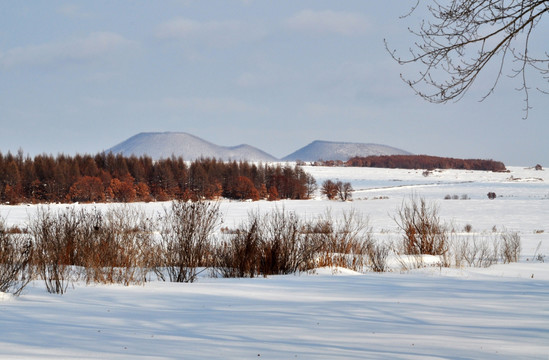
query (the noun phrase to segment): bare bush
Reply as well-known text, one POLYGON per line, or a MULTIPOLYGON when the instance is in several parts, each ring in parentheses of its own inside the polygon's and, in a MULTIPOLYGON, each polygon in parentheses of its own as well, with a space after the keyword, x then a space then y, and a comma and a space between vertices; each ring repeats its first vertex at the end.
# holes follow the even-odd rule
POLYGON ((386 268, 385 262, 389 249, 382 246, 374 246, 370 228, 367 225, 367 221, 355 211, 344 213, 341 220, 334 221, 329 212, 313 221, 304 221, 294 213, 278 209, 273 212, 262 215, 255 213, 250 215, 247 220, 235 230, 224 234, 227 239, 217 248, 218 270, 223 277, 252 277, 260 275, 287 274, 310 270, 319 266, 339 266, 362 271, 368 263, 376 272, 386 268))
POLYGON ((30 219, 29 230, 33 237, 35 242, 35 264, 39 275, 45 282, 46 288, 49 293, 62 294, 66 291, 68 286, 74 279, 75 273, 72 265, 76 254, 75 249, 76 229, 78 225, 78 220, 76 210, 70 208, 63 212, 52 212, 48 208, 40 207, 37 211, 35 217, 30 219))
POLYGON ((153 220, 147 217, 143 211, 133 206, 125 205, 110 209, 103 214, 96 210, 91 213, 86 214, 86 219, 82 220, 81 234, 82 238, 81 248, 86 254, 81 264, 76 264, 84 267, 86 282, 113 283, 120 283, 125 285, 145 283, 147 275, 155 265, 154 261, 158 258, 152 237, 154 226, 153 220))
POLYGON ((500 236, 501 244, 500 242, 500 247, 502 262, 505 263, 518 262, 521 250, 521 241, 520 237, 517 232, 503 232, 500 236))
POLYGON ((146 275, 153 266, 152 261, 158 258, 155 254, 155 247, 152 240, 153 224, 140 209, 128 205, 110 209, 103 213, 97 209, 89 210, 69 207, 55 212, 41 207, 34 218, 30 219, 30 233, 34 239, 36 249, 34 263, 39 275, 45 281, 47 292, 63 294, 71 282, 78 279, 82 276, 87 283, 93 282, 102 283, 140 284, 146 281, 146 275))
POLYGON ((369 261, 370 268, 375 272, 383 272, 387 271, 387 258, 389 254, 390 250, 390 246, 380 243, 376 243, 372 242, 367 245, 367 254, 369 261))
POLYGON ((309 234, 301 231, 303 227, 302 221, 294 212, 288 212, 284 209, 277 209, 264 219, 261 241, 261 255, 260 270, 264 275, 275 274, 288 274, 306 270, 312 267, 316 245, 309 234))
POLYGON ((448 257, 450 262, 453 261, 453 266, 460 268, 466 265, 466 260, 465 260, 467 253, 469 244, 468 241, 463 241, 460 237, 453 235, 451 239, 448 257))
POLYGON ((121 269, 118 273, 120 282, 126 285, 133 283, 142 283, 146 281, 146 275, 153 267, 157 265, 155 261, 158 251, 154 245, 152 236, 155 226, 153 219, 149 218, 143 211, 133 206, 129 206, 125 205, 114 209, 106 213, 107 222, 112 228, 116 230, 115 235, 119 250, 118 264, 114 265, 121 269))
POLYGON ((403 244, 403 252, 407 255, 418 255, 422 254, 435 255, 444 255, 448 250, 448 233, 446 227, 441 221, 438 214, 438 207, 433 204, 429 204, 422 198, 413 197, 406 202, 403 202, 400 209, 397 210, 397 215, 392 217, 400 229, 404 231, 403 244))
POLYGON ((459 267, 466 265, 474 267, 488 267, 499 262, 504 263, 516 262, 519 258, 521 246, 520 237, 517 233, 504 231, 498 235, 494 234, 486 236, 469 235, 465 236, 456 236, 451 239, 450 256, 454 261, 453 265, 459 267))
POLYGON ((465 257, 464 258, 469 266, 478 267, 488 267, 496 263, 497 263, 497 258, 498 250, 493 241, 494 240, 489 238, 472 236, 467 238, 466 239, 465 257))
MULTIPOLYGON (((161 261, 167 273, 171 282, 193 282, 201 271, 213 264, 211 244, 213 231, 220 221, 219 203, 203 201, 193 202, 173 201, 169 210, 165 209, 164 217, 160 218, 161 234, 161 261)), ((162 276, 162 269, 157 273, 162 276)))
POLYGON ((339 220, 334 221, 328 211, 323 217, 318 219, 316 228, 324 230, 317 234, 319 244, 319 266, 339 266, 355 270, 360 270, 366 265, 367 259, 368 249, 372 249, 371 245, 373 241, 371 229, 369 228, 368 219, 363 216, 354 210, 343 213, 343 217, 339 220))
POLYGON ((259 274, 258 264, 260 236, 260 220, 258 214, 250 214, 248 221, 240 225, 238 229, 227 233, 230 237, 229 240, 222 242, 216 249, 217 268, 223 277, 253 277, 259 274))
POLYGON ((263 215, 256 213, 249 215, 248 221, 242 224, 236 231, 229 234, 228 241, 223 242, 218 254, 219 264, 219 271, 226 277, 253 277, 258 275, 287 274, 308 270, 314 267, 314 259, 319 245, 309 228, 295 213, 288 212, 284 209, 277 209, 273 212, 263 215))
POLYGON ((32 243, 27 236, 19 232, 11 233, 7 227, 3 218, 0 218, 0 292, 9 292, 18 296, 31 279, 31 269, 30 265, 33 249, 32 243))
MULTIPOLYGON (((375 241, 367 218, 352 209, 334 220, 329 211, 312 221, 303 220, 294 213, 281 208, 265 214, 253 213, 235 229, 221 228, 222 241, 214 243, 214 230, 222 222, 218 203, 174 201, 158 218, 148 218, 140 208, 125 205, 103 211, 69 207, 55 211, 41 206, 29 221, 28 231, 10 231, 0 219, 0 291, 19 293, 32 277, 34 270, 45 283, 48 292, 63 294, 71 282, 83 278, 88 283, 142 284, 153 271, 160 279, 175 282, 193 282, 202 271, 212 268, 224 277, 249 277, 296 273, 324 266, 349 268, 358 271, 387 271, 387 256, 394 248, 375 241)), ((507 231, 481 236, 459 234, 442 223, 438 215, 438 208, 422 199, 413 198, 403 204, 393 219, 405 235, 395 251, 406 266, 415 262, 418 266, 423 264, 424 255, 438 256, 441 266, 462 265, 485 267, 501 261, 505 263, 518 261, 520 253, 520 235, 507 231)), ((465 231, 470 232, 473 228, 467 224, 465 231)))

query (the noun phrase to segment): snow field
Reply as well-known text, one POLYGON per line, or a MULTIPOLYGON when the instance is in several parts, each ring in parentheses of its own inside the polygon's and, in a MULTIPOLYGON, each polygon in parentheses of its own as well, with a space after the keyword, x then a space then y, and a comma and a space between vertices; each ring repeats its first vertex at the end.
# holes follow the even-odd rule
POLYGON ((144 286, 79 286, 62 296, 47 295, 40 286, 30 288, 25 296, 1 304, 3 329, 0 344, 5 358, 91 358, 236 359, 256 358, 277 359, 297 358, 306 359, 382 359, 476 358, 493 359, 544 358, 547 354, 548 307, 546 299, 549 293, 546 281, 505 278, 492 275, 477 276, 474 272, 451 277, 429 273, 334 276, 330 273, 320 275, 280 276, 264 279, 208 279, 191 284, 151 283, 144 286))
MULTIPOLYGON (((492 266, 488 268, 443 268, 433 266, 405 271, 394 267, 393 272, 360 274, 344 269, 317 269, 314 273, 251 279, 225 279, 203 278, 192 284, 150 282, 143 286, 89 285, 77 283, 62 296, 48 294, 40 281, 31 283, 19 298, 0 293, 0 358, 19 359, 77 358, 82 359, 246 359, 250 358, 291 359, 549 359, 549 243, 549 177, 546 172, 514 167, 509 174, 447 170, 423 176, 421 170, 370 169, 306 167, 320 185, 324 179, 350 181, 355 189, 354 201, 346 203, 322 200, 267 202, 222 201, 223 226, 235 227, 254 211, 267 212, 280 207, 311 220, 329 210, 335 218, 352 208, 368 217, 375 237, 383 241, 398 241, 401 236, 391 216, 413 194, 438 204, 441 220, 452 224, 457 231, 470 223, 473 234, 491 236, 494 227, 518 232, 522 241, 522 254, 518 263, 492 266), (467 194, 470 200, 444 200, 445 194, 467 194), (485 194, 495 191, 499 198, 489 201, 485 194)), ((36 206, 0 206, 0 215, 11 225, 23 226, 36 210, 36 206)), ((136 204, 151 214, 161 212, 166 203, 136 204)), ((107 204, 87 204, 82 206, 106 208, 107 204)), ((68 205, 50 205, 54 208, 68 205)))

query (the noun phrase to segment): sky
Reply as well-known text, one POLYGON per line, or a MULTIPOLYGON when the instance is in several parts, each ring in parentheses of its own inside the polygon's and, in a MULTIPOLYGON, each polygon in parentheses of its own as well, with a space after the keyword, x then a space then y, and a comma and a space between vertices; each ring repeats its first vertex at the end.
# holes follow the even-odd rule
MULTIPOLYGON (((397 147, 413 153, 464 158, 492 159, 519 166, 549 165, 549 96, 532 90, 530 94, 532 109, 525 121, 523 94, 515 90, 520 86, 520 80, 502 77, 494 94, 483 101, 479 101, 492 85, 493 71, 481 76, 463 99, 456 103, 432 104, 418 97, 401 79, 400 74, 413 78, 417 68, 399 66, 388 54, 383 39, 403 56, 415 40, 408 31, 408 26, 417 27, 426 14, 422 8, 404 19, 411 3, 397 0, 378 1, 274 0, 54 1, 0 1, 0 151, 16 153, 20 148, 27 154, 94 154, 105 150, 140 132, 187 132, 223 147, 249 143, 277 157, 283 157, 315 140, 374 143, 397 147)), ((537 73, 531 73, 532 85, 548 85, 537 73)), ((537 33, 549 32, 547 23, 539 23, 537 33)), ((544 39, 539 39, 539 51, 543 51, 544 39)))

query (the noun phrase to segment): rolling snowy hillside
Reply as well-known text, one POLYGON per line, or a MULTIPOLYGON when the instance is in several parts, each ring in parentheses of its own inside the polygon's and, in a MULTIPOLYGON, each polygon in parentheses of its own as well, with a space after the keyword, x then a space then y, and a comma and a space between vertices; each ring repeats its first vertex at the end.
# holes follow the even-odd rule
POLYGON ((152 132, 148 133, 140 133, 113 147, 106 151, 127 156, 135 155, 140 156, 147 155, 154 159, 168 158, 174 155, 178 157, 180 156, 186 160, 194 160, 201 157, 208 158, 214 158, 226 161, 230 160, 257 161, 269 162, 279 160, 269 154, 254 147, 245 144, 231 147, 219 146, 187 133, 179 132, 152 132))
POLYGON ((221 159, 225 161, 234 160, 271 162, 284 161, 292 161, 341 160, 345 161, 354 156, 389 155, 409 155, 409 152, 386 145, 361 143, 338 142, 322 141, 317 140, 285 157, 281 160, 257 148, 246 144, 230 147, 217 145, 190 134, 182 132, 148 132, 138 134, 111 148, 106 151, 127 156, 135 155, 140 156, 147 155, 154 159, 168 158, 173 155, 180 156, 186 160, 194 160, 201 157, 221 159))
POLYGON ((345 161, 352 157, 357 156, 393 155, 410 155, 411 153, 400 149, 384 145, 375 144, 339 142, 321 141, 317 140, 287 156, 282 159, 285 161, 294 161, 299 160, 306 161, 329 160, 340 160, 345 161))

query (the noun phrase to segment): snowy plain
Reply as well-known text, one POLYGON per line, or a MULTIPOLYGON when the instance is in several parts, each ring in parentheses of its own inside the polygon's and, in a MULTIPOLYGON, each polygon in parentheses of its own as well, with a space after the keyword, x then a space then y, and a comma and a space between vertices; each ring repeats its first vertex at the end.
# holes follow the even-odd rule
MULTIPOLYGON (((549 172, 511 166, 508 173, 454 170, 434 171, 425 176, 421 170, 309 167, 305 168, 320 184, 326 179, 349 181, 355 190, 352 202, 328 201, 320 197, 306 201, 252 202, 222 201, 223 226, 236 226, 253 211, 267 212, 282 207, 305 218, 314 218, 329 210, 335 218, 352 208, 367 217, 376 238, 397 241, 402 237, 392 217, 405 200, 417 195, 438 205, 441 218, 459 230, 470 224, 474 233, 485 234, 504 229, 518 232, 523 243, 519 263, 494 265, 488 268, 442 268, 437 266, 409 270, 395 267, 388 273, 358 273, 343 269, 318 269, 312 273, 249 279, 200 278, 198 282, 190 284, 150 282, 143 286, 91 285, 76 283, 63 295, 48 294, 41 282, 31 283, 18 298, 0 293, 0 358, 13 359, 302 359, 549 359, 549 183, 549 172), (488 191, 497 193, 495 201, 487 198, 488 191), (459 199, 444 200, 447 195, 459 199)), ((33 205, 0 206, 0 214, 9 225, 24 225, 37 207, 33 205)), ((136 204, 152 214, 162 211, 167 203, 136 204)), ((87 204, 74 206, 108 207, 117 205, 87 204)), ((51 204, 51 208, 69 206, 51 204)))

